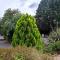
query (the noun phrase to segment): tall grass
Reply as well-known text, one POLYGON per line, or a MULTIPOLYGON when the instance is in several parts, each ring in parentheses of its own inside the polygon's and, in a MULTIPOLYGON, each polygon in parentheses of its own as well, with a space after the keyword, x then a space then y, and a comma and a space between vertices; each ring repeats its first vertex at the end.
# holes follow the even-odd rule
POLYGON ((53 60, 53 57, 51 55, 47 54, 43 54, 39 52, 35 49, 30 47, 24 47, 20 46, 20 47, 13 48, 9 48, 5 49, 4 48, 0 49, 0 60, 53 60))

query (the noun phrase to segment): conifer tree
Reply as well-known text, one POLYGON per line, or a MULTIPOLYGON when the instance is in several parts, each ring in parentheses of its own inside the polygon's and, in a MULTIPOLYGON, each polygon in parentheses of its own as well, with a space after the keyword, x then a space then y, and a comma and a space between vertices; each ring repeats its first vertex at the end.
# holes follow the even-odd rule
POLYGON ((24 45, 28 47, 31 46, 31 47, 35 47, 39 49, 42 49, 44 44, 43 43, 42 38, 41 40, 41 36, 37 27, 35 18, 27 14, 26 15, 22 15, 20 19, 18 21, 16 25, 15 31, 13 35, 13 39, 12 37, 13 41, 12 39, 12 45, 15 46, 20 45, 24 45))

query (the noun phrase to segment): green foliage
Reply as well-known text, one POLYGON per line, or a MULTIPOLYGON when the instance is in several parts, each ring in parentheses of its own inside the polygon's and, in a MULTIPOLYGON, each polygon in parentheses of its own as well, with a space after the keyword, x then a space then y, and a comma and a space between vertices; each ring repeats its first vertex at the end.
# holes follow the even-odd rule
POLYGON ((48 45, 45 49, 45 51, 53 54, 56 53, 60 53, 60 28, 55 31, 51 32, 48 38, 49 43, 48 44, 48 45))
POLYGON ((14 29, 17 21, 20 17, 21 15, 19 11, 17 10, 13 10, 10 9, 6 10, 6 11, 2 19, 2 30, 4 31, 2 31, 4 35, 7 35, 10 30, 14 29), (18 17, 18 15, 19 15, 19 16, 18 17))
POLYGON ((8 37, 11 37, 12 39, 12 36, 7 37, 9 36, 7 35, 9 34, 10 35, 10 33, 9 32, 15 29, 15 26, 18 19, 20 18, 21 14, 18 10, 14 10, 8 9, 5 11, 3 18, 2 16, 1 27, 1 31, 3 34, 5 38, 5 39, 8 38, 8 39, 7 40, 9 40, 9 39, 12 40, 8 37))
POLYGON ((59 55, 60 51, 60 41, 56 41, 55 43, 50 43, 46 49, 46 52, 53 53, 51 54, 58 53, 59 55))
POLYGON ((16 25, 15 31, 13 35, 12 42, 13 47, 14 46, 21 45, 25 45, 29 47, 29 46, 39 48, 37 49, 42 49, 44 44, 43 43, 42 38, 41 40, 41 36, 39 32, 36 24, 36 19, 35 21, 34 17, 31 16, 27 14, 26 15, 22 15, 20 19, 18 21, 16 25))
POLYGON ((48 38, 49 42, 49 43, 53 43, 60 40, 60 28, 57 29, 59 30, 53 31, 51 32, 48 38))
POLYGON ((1 20, 3 19, 0 19, 0 34, 1 32, 1 27, 2 29, 1 24, 1 20))
POLYGON ((40 27, 40 23, 42 19, 45 23, 47 23, 48 26, 52 28, 53 26, 53 30, 55 26, 56 28, 56 21, 58 21, 58 25, 60 26, 59 21, 60 23, 60 3, 59 5, 60 1, 60 0, 41 0, 41 1, 36 12, 36 17, 38 26, 40 27), (51 25, 50 26, 50 24, 51 24, 51 25))
POLYGON ((18 53, 18 55, 17 53, 14 59, 17 60, 26 60, 24 56, 23 55, 18 53))

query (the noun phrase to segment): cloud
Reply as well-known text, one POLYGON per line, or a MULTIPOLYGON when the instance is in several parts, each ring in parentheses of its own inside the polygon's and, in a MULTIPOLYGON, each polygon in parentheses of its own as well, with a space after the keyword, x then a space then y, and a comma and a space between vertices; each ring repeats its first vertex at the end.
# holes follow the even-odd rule
POLYGON ((35 15, 35 13, 39 3, 40 3, 40 0, 0 0, 0 17, 3 16, 5 10, 7 10, 9 8, 14 9, 18 9, 23 13, 27 13, 33 15, 35 15))
POLYGON ((36 3, 31 3, 33 4, 29 5, 29 8, 33 8, 38 6, 38 4, 36 3))
POLYGON ((23 6, 24 6, 27 0, 20 0, 20 5, 23 6))

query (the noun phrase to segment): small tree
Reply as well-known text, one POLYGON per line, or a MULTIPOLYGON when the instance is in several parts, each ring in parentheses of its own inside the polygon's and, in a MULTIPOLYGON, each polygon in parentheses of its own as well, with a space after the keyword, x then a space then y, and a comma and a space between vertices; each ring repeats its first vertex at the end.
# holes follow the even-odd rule
POLYGON ((31 47, 35 47, 39 49, 42 49, 43 47, 43 42, 41 38, 41 36, 39 32, 36 24, 36 19, 35 21, 34 17, 31 16, 27 14, 26 15, 22 15, 20 19, 18 21, 16 25, 16 27, 15 31, 13 35, 13 39, 12 37, 13 41, 12 39, 12 45, 15 46, 20 45, 24 45, 28 47, 31 46, 31 47))

